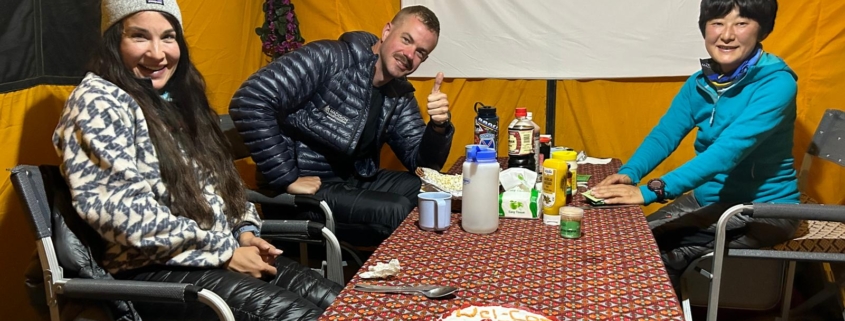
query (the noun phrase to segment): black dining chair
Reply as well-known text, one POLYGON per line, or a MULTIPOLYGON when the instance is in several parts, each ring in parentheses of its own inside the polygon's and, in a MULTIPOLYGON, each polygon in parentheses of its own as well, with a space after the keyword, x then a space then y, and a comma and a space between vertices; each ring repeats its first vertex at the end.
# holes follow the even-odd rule
MULTIPOLYGON (((36 263, 42 275, 35 274, 27 282, 34 305, 48 309, 52 321, 67 319, 61 316, 63 306, 74 305, 87 305, 91 302, 95 302, 94 308, 106 308, 109 312, 101 315, 110 315, 116 319, 127 317, 130 321, 139 319, 130 302, 139 301, 189 304, 199 302, 211 307, 219 320, 234 320, 228 305, 217 294, 193 285, 142 281, 116 280, 97 263, 98 254, 103 253, 104 242, 97 232, 84 221, 72 206, 70 191, 57 166, 44 165, 40 166, 20 165, 11 170, 11 180, 29 219, 37 244, 38 259, 36 263)), ((280 237, 325 238, 330 265, 340 271, 340 247, 332 233, 322 223, 310 221, 263 221, 261 230, 262 236, 267 238, 280 237)), ((332 280, 343 284, 342 275, 334 273, 332 280)))

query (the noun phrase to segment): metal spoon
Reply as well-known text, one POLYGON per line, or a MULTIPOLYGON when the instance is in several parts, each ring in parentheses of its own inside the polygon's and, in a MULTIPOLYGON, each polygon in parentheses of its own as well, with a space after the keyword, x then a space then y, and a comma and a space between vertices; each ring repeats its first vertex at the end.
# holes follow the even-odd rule
POLYGON ((418 293, 430 298, 439 298, 447 296, 457 291, 458 288, 451 286, 386 286, 364 285, 356 284, 354 287, 355 290, 366 292, 383 293, 400 293, 405 294, 418 293))

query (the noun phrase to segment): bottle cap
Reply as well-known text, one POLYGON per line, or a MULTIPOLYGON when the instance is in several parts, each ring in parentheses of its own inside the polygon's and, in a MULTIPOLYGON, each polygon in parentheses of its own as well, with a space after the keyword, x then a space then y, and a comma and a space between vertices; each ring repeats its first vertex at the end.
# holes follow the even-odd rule
POLYGON ((542 143, 546 143, 551 142, 551 135, 547 135, 543 134, 544 135, 540 135, 540 142, 542 143))
POLYGON ((573 151, 554 151, 556 152, 552 152, 552 158, 555 159, 560 159, 566 161, 575 161, 577 158, 577 152, 573 151))
POLYGON ((484 107, 476 109, 478 116, 487 117, 495 117, 496 115, 496 108, 491 106, 484 106, 484 107))
POLYGON ((491 149, 485 149, 477 152, 476 156, 478 161, 495 161, 496 159, 496 151, 491 149))
POLYGON ((527 117, 527 109, 524 107, 517 107, 515 111, 515 115, 517 118, 522 117, 527 117))
POLYGON ((482 102, 476 102, 474 106, 474 110, 480 115, 480 114, 489 115, 495 115, 496 109, 496 108, 497 107, 484 105, 482 102), (481 108, 478 107, 481 106, 481 108))
POLYGON ((491 149, 485 145, 466 145, 466 161, 476 162, 483 157, 487 157, 487 151, 493 155, 492 158, 495 159, 496 151, 491 149))
POLYGON ((465 151, 466 158, 469 158, 470 152, 474 147, 482 147, 486 148, 487 146, 488 145, 476 144, 469 144, 471 145, 466 145, 466 153, 465 151))
POLYGON ((576 220, 580 221, 584 214, 584 210, 582 208, 571 206, 562 206, 559 210, 559 215, 561 215, 561 220, 576 220))

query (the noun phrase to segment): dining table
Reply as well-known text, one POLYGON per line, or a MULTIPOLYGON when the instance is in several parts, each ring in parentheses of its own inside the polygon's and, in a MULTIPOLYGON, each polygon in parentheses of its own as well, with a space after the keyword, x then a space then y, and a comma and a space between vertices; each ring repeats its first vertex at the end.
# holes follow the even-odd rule
MULTIPOLYGON (((419 212, 415 208, 392 235, 380 245, 322 315, 320 320, 440 320, 455 310, 475 306, 502 306, 530 311, 554 320, 683 320, 682 310, 661 260, 658 249, 640 206, 607 207, 590 206, 577 194, 570 205, 585 208, 582 224, 582 236, 573 240, 561 237, 558 227, 544 224, 541 219, 522 219, 500 218, 497 231, 490 234, 472 234, 461 229, 461 213, 452 213, 450 227, 444 231, 426 231, 418 228, 419 212), (353 288, 357 284, 399 286, 436 285, 457 287, 458 291, 446 298, 432 299, 417 295, 361 292, 353 288), (360 275, 380 263, 386 263, 397 259, 401 267, 397 274, 383 279, 364 279, 360 275)), ((590 175, 587 185, 592 186, 619 169, 621 162, 615 158, 609 164, 579 164, 578 173, 590 175)), ((462 157, 446 173, 461 174, 462 157)), ((500 158, 499 163, 506 168, 506 160, 500 158)), ((473 204, 460 204, 465 208, 473 204)))

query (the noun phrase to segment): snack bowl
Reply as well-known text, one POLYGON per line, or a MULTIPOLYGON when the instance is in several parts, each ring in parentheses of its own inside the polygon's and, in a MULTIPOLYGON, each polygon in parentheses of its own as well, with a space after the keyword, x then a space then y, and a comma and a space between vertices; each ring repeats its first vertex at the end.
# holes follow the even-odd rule
POLYGON ((416 172, 420 178, 422 183, 421 188, 421 192, 445 192, 452 195, 452 207, 451 205, 452 212, 460 212, 461 210, 462 189, 463 177, 459 174, 443 174, 432 169, 420 167, 416 172))

